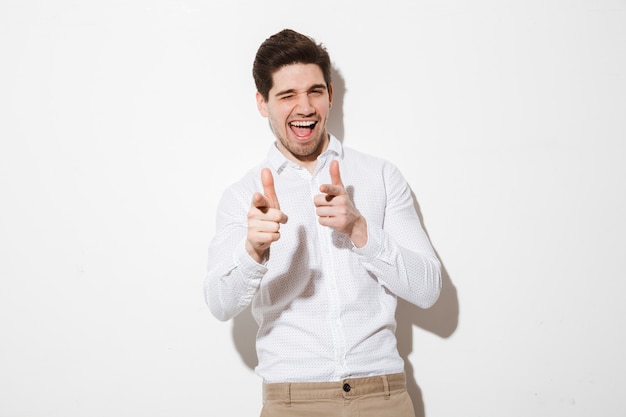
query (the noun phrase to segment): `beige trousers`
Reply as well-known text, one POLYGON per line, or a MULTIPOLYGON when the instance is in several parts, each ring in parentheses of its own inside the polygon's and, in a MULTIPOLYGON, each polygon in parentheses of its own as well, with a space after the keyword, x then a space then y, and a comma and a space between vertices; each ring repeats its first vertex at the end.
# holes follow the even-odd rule
POLYGON ((406 389, 406 378, 404 373, 379 376, 347 379, 339 382, 303 383, 277 383, 263 385, 263 408, 260 417, 415 417, 413 405, 406 389))

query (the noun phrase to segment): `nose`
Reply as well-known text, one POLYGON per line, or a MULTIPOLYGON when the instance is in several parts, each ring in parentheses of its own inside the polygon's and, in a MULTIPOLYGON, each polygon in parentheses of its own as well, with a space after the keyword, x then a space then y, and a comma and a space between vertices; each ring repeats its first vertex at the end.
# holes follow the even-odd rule
POLYGON ((299 96, 296 109, 297 113, 302 116, 310 116, 315 113, 315 109, 312 104, 310 100, 309 94, 306 92, 302 92, 299 96))

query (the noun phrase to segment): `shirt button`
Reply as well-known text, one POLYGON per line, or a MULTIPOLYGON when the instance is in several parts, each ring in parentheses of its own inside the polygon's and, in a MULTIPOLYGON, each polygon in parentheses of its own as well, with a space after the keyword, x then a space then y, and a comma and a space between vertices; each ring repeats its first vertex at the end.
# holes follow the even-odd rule
POLYGON ((346 382, 343 386, 343 390, 346 392, 349 392, 351 390, 351 386, 347 383, 346 382))

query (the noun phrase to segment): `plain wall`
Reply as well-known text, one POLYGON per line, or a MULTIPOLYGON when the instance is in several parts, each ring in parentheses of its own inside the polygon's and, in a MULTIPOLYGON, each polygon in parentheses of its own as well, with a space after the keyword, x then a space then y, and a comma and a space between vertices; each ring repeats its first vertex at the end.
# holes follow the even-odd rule
POLYGON ((256 416, 261 408, 260 378, 254 374, 253 325, 247 312, 233 321, 222 323, 211 317, 202 295, 207 246, 213 234, 216 205, 223 189, 264 156, 273 141, 266 121, 256 111, 251 66, 255 50, 266 37, 288 26, 310 35, 327 46, 335 67, 336 98, 330 128, 346 145, 387 158, 402 170, 414 193, 426 229, 445 268, 443 297, 427 312, 404 304, 398 314, 400 343, 418 416, 514 417, 518 416, 619 417, 626 415, 623 393, 626 388, 625 332, 626 136, 626 4, 625 0, 435 1, 337 2, 160 0, 72 1, 0 0, 0 417, 256 416))

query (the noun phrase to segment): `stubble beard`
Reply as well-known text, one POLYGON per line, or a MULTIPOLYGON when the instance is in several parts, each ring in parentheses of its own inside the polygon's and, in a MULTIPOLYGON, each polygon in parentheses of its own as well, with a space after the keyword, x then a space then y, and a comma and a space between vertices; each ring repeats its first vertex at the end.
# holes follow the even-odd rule
POLYGON ((291 154, 298 159, 307 161, 314 160, 320 155, 325 145, 325 140, 327 140, 328 136, 326 129, 323 129, 314 140, 304 145, 295 144, 282 136, 274 132, 281 145, 285 149, 291 154))

